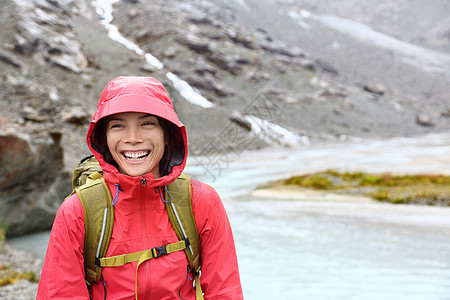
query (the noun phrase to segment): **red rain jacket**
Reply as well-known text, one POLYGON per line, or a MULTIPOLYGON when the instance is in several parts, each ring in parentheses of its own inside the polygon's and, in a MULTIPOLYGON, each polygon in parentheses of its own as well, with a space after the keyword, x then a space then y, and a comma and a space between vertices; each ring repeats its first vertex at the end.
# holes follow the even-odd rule
MULTIPOLYGON (((104 177, 114 198, 118 193, 118 200, 114 207, 115 211, 114 227, 107 257, 150 249, 178 241, 158 190, 161 186, 169 184, 182 173, 186 163, 187 153, 187 139, 185 127, 178 119, 168 95, 161 83, 152 78, 138 77, 119 77, 109 83, 102 93, 97 110, 90 125, 87 135, 88 146, 99 162, 104 172, 104 177), (170 174, 156 179, 150 173, 140 177, 132 177, 122 174, 101 154, 93 133, 99 120, 109 115, 129 111, 149 113, 164 118, 176 125, 175 139, 176 151, 172 151, 172 169, 170 174), (120 184, 122 191, 118 191, 116 184, 120 184)), ((193 210, 200 238, 202 271, 200 279, 205 299, 243 299, 234 242, 228 218, 220 198, 212 187, 195 180, 191 180, 193 210)), ((75 193, 61 205, 53 225, 38 291, 37 299, 90 299, 84 280, 83 252, 84 238, 84 213, 78 197, 75 193)), ((139 268, 137 299, 182 299, 195 299, 195 291, 187 272, 188 263, 184 251, 179 251, 144 262, 139 268)), ((102 275, 105 283, 94 284, 91 295, 92 299, 104 299, 105 290, 108 299, 135 299, 135 279, 137 262, 132 262, 120 267, 104 267, 102 275)))

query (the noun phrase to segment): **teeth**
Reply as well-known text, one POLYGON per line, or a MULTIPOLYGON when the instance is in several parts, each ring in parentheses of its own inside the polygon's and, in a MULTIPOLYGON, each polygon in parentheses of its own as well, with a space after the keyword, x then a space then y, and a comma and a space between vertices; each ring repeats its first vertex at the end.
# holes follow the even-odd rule
POLYGON ((147 151, 141 151, 137 152, 123 152, 124 157, 131 160, 143 160, 147 156, 149 152, 147 151))

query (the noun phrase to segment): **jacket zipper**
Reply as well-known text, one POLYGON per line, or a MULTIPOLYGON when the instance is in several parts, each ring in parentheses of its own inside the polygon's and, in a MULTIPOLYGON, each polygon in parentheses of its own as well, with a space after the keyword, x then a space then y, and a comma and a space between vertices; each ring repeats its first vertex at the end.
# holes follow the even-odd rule
MULTIPOLYGON (((139 199, 140 203, 140 211, 141 233, 142 239, 143 241, 144 249, 148 248, 146 221, 146 211, 145 207, 146 199, 146 187, 147 179, 142 176, 141 183, 141 191, 139 199)), ((146 263, 144 268, 145 272, 144 278, 145 286, 143 299, 149 299, 151 293, 150 289, 151 289, 151 273, 150 267, 148 263, 146 263)))

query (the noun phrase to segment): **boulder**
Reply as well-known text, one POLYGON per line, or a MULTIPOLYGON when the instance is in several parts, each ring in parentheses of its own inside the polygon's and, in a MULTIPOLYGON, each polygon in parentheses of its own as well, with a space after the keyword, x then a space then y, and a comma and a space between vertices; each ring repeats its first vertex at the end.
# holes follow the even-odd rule
POLYGON ((87 111, 81 107, 77 106, 73 106, 75 107, 71 107, 68 111, 64 111, 62 114, 62 119, 63 121, 71 124, 80 126, 88 123, 91 119, 91 114, 87 111))
POLYGON ((16 236, 43 230, 50 229, 57 211, 64 198, 71 192, 71 175, 63 171, 63 151, 60 144, 61 134, 57 132, 47 133, 34 133, 30 130, 25 130, 11 124, 3 124, 0 129, 0 207, 0 221, 7 226, 7 236, 16 236))
POLYGON ((418 113, 417 115, 416 113, 416 124, 417 124, 424 127, 430 127, 435 126, 435 125, 430 116, 426 114, 422 113, 418 113))
POLYGON ((194 87, 214 92, 217 96, 222 97, 224 97, 235 94, 233 90, 229 88, 224 86, 216 80, 214 78, 211 74, 207 73, 206 73, 202 76, 187 76, 186 81, 194 87))
POLYGON ((0 53, 0 61, 8 64, 11 65, 16 68, 20 69, 22 66, 20 62, 8 55, 3 53, 0 53))
POLYGON ((241 32, 239 32, 231 28, 228 28, 225 33, 234 43, 240 44, 249 49, 253 50, 258 49, 258 45, 254 42, 252 38, 248 36, 241 32))
POLYGON ((241 113, 235 112, 229 117, 230 120, 244 129, 249 132, 250 132, 252 128, 252 125, 241 113))
POLYGON ((193 51, 200 54, 210 54, 212 51, 208 42, 202 39, 191 33, 190 33, 185 36, 179 37, 177 38, 177 42, 183 45, 193 51))
POLYGON ((382 95, 385 94, 386 90, 386 89, 383 84, 379 83, 377 84, 365 84, 363 87, 364 90, 371 93, 378 95, 382 95))
MULTIPOLYGON (((73 26, 71 21, 63 4, 57 1, 44 1, 36 0, 36 2, 30 1, 19 7, 20 13, 15 25, 17 33, 14 38, 12 49, 21 54, 30 56, 39 53, 45 61, 53 65, 61 67, 72 72, 79 73, 87 71, 90 63, 88 56, 83 46, 78 40, 73 30, 73 26)), ((67 8, 71 7, 72 3, 66 3, 67 8)))

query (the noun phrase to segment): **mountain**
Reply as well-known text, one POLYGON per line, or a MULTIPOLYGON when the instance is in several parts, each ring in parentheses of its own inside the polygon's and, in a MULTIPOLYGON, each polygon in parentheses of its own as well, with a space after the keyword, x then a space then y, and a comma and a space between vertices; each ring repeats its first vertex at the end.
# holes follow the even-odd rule
MULTIPOLYGON (((60 187, 70 181, 69 172, 81 158, 89 154, 84 141, 89 121, 95 110, 100 93, 109 80, 120 75, 153 76, 162 81, 170 94, 181 120, 187 126, 191 155, 219 158, 229 152, 240 153, 245 150, 271 146, 293 147, 323 142, 418 135, 433 132, 449 131, 450 125, 450 75, 449 36, 448 3, 440 0, 432 7, 425 1, 415 1, 414 10, 405 1, 369 3, 361 0, 348 0, 338 4, 326 1, 263 0, 208 1, 140 0, 29 0, 1 1, 0 17, 0 111, 2 167, 0 181, 0 199, 5 205, 0 219, 6 219, 16 207, 41 207, 31 214, 27 211, 14 218, 19 223, 43 214, 52 216, 60 203, 39 197, 43 187, 53 187, 61 196, 68 191, 60 187), (31 158, 43 164, 33 164, 33 172, 19 161, 31 158), (49 149, 56 149, 51 160, 58 162, 59 168, 48 160, 49 149), (36 184, 40 166, 47 175, 36 184), (420 22, 412 22, 424 15, 426 19, 420 22)), ((18 234, 37 229, 29 226, 16 230, 18 234)))

